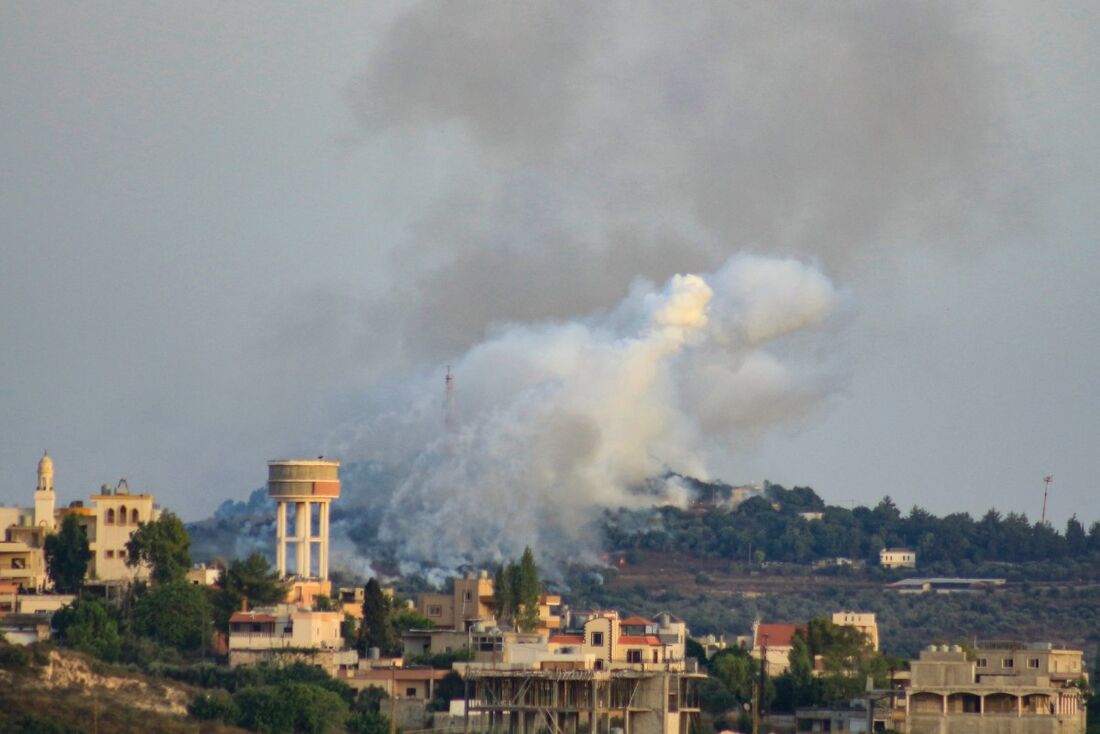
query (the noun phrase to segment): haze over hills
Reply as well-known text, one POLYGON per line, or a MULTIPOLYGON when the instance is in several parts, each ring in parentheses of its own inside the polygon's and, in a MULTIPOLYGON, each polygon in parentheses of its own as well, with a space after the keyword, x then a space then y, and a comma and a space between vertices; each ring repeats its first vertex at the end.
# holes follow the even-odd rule
MULTIPOLYGON (((888 496, 873 508, 830 506, 809 487, 789 489, 768 483, 739 502, 731 486, 668 473, 633 489, 642 507, 600 507, 576 534, 589 539, 586 547, 542 545, 540 563, 553 570, 576 564, 606 565, 608 552, 636 550, 735 561, 766 561, 804 564, 840 557, 876 564, 880 548, 906 546, 917 550, 922 567, 953 568, 964 573, 986 563, 1011 564, 1067 560, 1096 565, 1100 570, 1100 523, 1091 518, 1073 519, 1062 529, 1029 520, 1024 514, 1002 514, 992 509, 977 519, 960 512, 938 517, 916 506, 904 513, 888 496), (680 488, 675 505, 666 501, 665 489, 670 483, 680 488)), ((499 560, 492 547, 468 547, 449 567, 413 557, 400 541, 380 530, 392 510, 393 491, 403 482, 401 469, 376 462, 355 462, 342 467, 343 497, 333 507, 334 568, 342 568, 352 577, 364 578, 375 573, 369 566, 375 560, 410 573, 429 573, 495 565, 499 560)), ((211 518, 189 525, 198 560, 239 556, 255 551, 271 556, 274 533, 274 506, 262 488, 254 491, 246 502, 226 501, 211 518)), ((432 523, 436 516, 411 513, 408 522, 432 523)))

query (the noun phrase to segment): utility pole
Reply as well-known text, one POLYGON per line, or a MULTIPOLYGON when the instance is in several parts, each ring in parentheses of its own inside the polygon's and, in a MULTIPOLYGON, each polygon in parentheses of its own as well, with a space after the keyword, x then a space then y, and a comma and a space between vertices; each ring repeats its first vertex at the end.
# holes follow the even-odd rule
POLYGON ((1053 480, 1053 475, 1046 475, 1044 478, 1044 489, 1042 511, 1040 524, 1045 524, 1046 520, 1045 518, 1047 505, 1047 499, 1050 486, 1053 480))
POLYGON ((752 734, 760 734, 762 722, 764 705, 764 698, 766 675, 768 634, 762 635, 760 669, 757 683, 754 687, 753 706, 752 729, 752 734))

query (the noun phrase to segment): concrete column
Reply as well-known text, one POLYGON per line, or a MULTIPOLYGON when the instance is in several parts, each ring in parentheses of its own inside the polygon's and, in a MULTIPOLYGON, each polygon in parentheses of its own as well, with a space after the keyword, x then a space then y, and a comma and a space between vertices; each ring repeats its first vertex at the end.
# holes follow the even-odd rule
POLYGON ((277 568, 280 579, 286 576, 286 503, 280 500, 277 504, 277 525, 276 529, 277 539, 277 568))
POLYGON ((328 579, 329 551, 329 518, 330 502, 322 502, 320 505, 320 515, 319 519, 320 525, 319 532, 321 540, 319 558, 319 575, 321 579, 328 579))
POLYGON ((309 556, 310 514, 310 502, 298 502, 297 507, 296 533, 297 573, 300 577, 308 578, 310 569, 309 556))

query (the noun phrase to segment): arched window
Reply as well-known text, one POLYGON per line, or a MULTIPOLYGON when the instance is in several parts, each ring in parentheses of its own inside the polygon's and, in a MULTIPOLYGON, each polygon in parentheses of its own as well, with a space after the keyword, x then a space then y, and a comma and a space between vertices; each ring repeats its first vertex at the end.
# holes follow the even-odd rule
POLYGON ((127 518, 127 509, 125 505, 122 505, 119 510, 119 524, 121 525, 126 524, 127 518))
POLYGON ((138 511, 135 507, 131 513, 131 522, 134 524, 138 524, 139 520, 139 515, 138 511))
POLYGON ((106 515, 106 524, 114 524, 115 520, 115 511, 112 509, 108 509, 106 515))

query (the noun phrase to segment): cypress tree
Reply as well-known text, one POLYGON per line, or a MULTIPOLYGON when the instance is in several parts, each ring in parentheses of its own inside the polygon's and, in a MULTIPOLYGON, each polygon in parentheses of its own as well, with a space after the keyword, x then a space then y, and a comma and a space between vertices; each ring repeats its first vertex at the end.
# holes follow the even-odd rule
POLYGON ((391 646, 389 619, 389 602, 376 578, 372 577, 365 586, 361 632, 361 647, 363 652, 372 647, 376 647, 383 651, 389 651, 391 646))
POLYGON ((539 620, 538 607, 540 591, 540 585, 537 569, 532 551, 528 545, 524 551, 517 569, 515 594, 518 617, 517 627, 523 631, 528 632, 537 630, 539 620))

